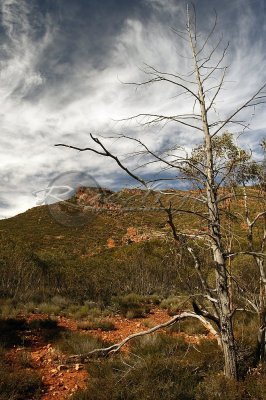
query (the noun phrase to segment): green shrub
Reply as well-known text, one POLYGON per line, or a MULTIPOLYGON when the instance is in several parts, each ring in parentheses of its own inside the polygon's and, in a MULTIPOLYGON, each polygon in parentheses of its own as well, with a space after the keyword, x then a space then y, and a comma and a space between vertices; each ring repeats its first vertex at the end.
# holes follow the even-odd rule
POLYGON ((33 368, 33 360, 30 353, 27 351, 23 349, 23 350, 18 352, 16 357, 19 364, 22 368, 33 368))
POLYGON ((169 357, 175 355, 176 357, 180 353, 186 353, 188 346, 182 338, 176 338, 168 334, 152 334, 150 335, 146 335, 142 337, 134 339, 131 343, 131 351, 140 357, 144 357, 152 355, 156 357, 169 357))
POLYGON ((36 373, 32 371, 25 370, 13 371, 2 369, 0 372, 0 400, 14 400, 37 399, 40 397, 41 381, 41 377, 36 373))
POLYGON ((171 316, 178 314, 179 312, 185 308, 186 309, 188 309, 192 306, 187 298, 188 297, 180 296, 171 296, 161 301, 160 308, 166 309, 168 310, 168 314, 171 316))
POLYGON ((199 371, 203 371, 207 373, 210 371, 220 371, 223 367, 223 358, 222 353, 216 341, 206 340, 201 340, 198 345, 194 344, 186 343, 182 337, 178 337, 167 334, 154 334, 143 336, 132 341, 131 348, 132 353, 133 353, 140 357, 153 356, 156 358, 166 358, 174 356, 177 359, 183 364, 191 365, 199 371))
POLYGON ((157 324, 156 322, 149 320, 144 320, 142 323, 142 325, 146 328, 150 329, 156 326, 157 324))
POLYGON ((188 319, 186 320, 180 321, 176 323, 170 328, 170 332, 183 332, 189 335, 206 334, 208 333, 207 329, 198 321, 197 321, 194 319, 188 319))
POLYGON ((196 396, 196 400, 219 400, 217 399, 226 400, 243 400, 242 391, 242 385, 235 381, 227 378, 221 373, 219 374, 207 376, 203 382, 198 385, 196 396))
POLYGON ((243 312, 236 312, 233 321, 234 327, 234 331, 236 340, 246 346, 252 346, 256 345, 256 341, 259 325, 258 316, 251 313, 243 312))
POLYGON ((180 297, 175 296, 171 296, 167 298, 162 300, 161 305, 160 303, 161 308, 166 309, 170 308, 171 307, 179 307, 181 302, 180 297))
POLYGON ((117 300, 119 309, 123 316, 124 316, 129 319, 136 318, 141 318, 145 316, 146 314, 150 312, 150 307, 147 303, 147 301, 144 296, 137 295, 137 294, 132 293, 118 298, 117 300))
POLYGON ((123 399, 132 400, 147 400, 151 399, 156 400, 178 400, 194 400, 194 395, 195 389, 199 381, 199 377, 193 373, 193 367, 182 366, 174 359, 157 359, 155 360, 151 358, 136 362, 133 358, 125 361, 131 362, 132 367, 126 368, 122 362, 114 361, 106 361, 95 371, 91 373, 89 388, 87 390, 78 392, 73 395, 72 400, 119 400, 123 399))
POLYGON ((142 307, 135 307, 137 308, 133 308, 127 311, 125 317, 128 319, 140 318, 144 318, 146 315, 146 309, 142 307))
POLYGON ((76 304, 72 304, 68 306, 61 314, 69 316, 73 316, 80 308, 80 305, 76 304))
POLYGON ((50 303, 40 303, 37 308, 39 312, 50 315, 58 315, 60 313, 61 307, 57 305, 50 303))
POLYGON ((244 386, 246 397, 249 400, 265 400, 266 398, 266 371, 265 366, 261 367, 256 371, 253 371, 253 374, 247 376, 244 382, 244 386))
POLYGON ((102 310, 98 307, 92 307, 94 308, 89 308, 89 315, 92 317, 99 317, 103 314, 102 310))
POLYGON ((108 344, 98 338, 88 334, 84 335, 77 332, 63 332, 61 336, 57 341, 56 345, 59 350, 65 353, 70 354, 84 354, 93 350, 97 348, 100 348, 108 346, 108 344))
POLYGON ((111 321, 107 320, 98 319, 94 320, 93 319, 89 319, 89 320, 82 321, 77 324, 78 329, 87 330, 95 330, 99 329, 103 331, 108 331, 115 330, 116 328, 114 324, 111 321))
POLYGON ((111 313, 107 310, 103 310, 94 302, 92 302, 86 301, 83 305, 79 304, 72 304, 63 309, 60 314, 63 315, 79 320, 81 320, 84 318, 107 316, 111 313))
POLYGON ((76 319, 81 319, 88 316, 89 314, 89 309, 87 305, 82 305, 84 306, 79 306, 73 314, 72 312, 72 317, 76 319))
POLYGON ((28 302, 24 304, 22 305, 24 306, 20 306, 20 310, 21 309, 27 314, 29 313, 33 313, 37 312, 37 307, 36 303, 32 302, 28 302))
POLYGON ((87 306, 88 306, 89 309, 98 308, 98 305, 95 301, 87 300, 83 302, 85 303, 84 304, 87 306))
POLYGON ((160 304, 162 300, 161 296, 154 294, 152 295, 145 296, 145 301, 149 304, 156 305, 160 305, 160 304))
POLYGON ((51 302, 55 305, 60 307, 61 308, 65 308, 70 304, 70 300, 64 297, 59 295, 56 295, 51 298, 51 302))
POLYGON ((13 305, 11 304, 2 304, 0 307, 0 317, 3 318, 16 318, 20 312, 20 310, 13 305))
POLYGON ((89 386, 87 390, 75 393, 72 398, 74 400, 119 400, 123 399, 130 400, 162 400, 194 400, 196 387, 202 378, 200 372, 195 373, 197 369, 193 365, 189 365, 178 356, 182 346, 182 357, 184 357, 184 350, 188 347, 185 343, 175 339, 168 335, 152 335, 135 341, 131 348, 130 354, 122 358, 119 356, 102 361, 91 362, 88 368, 90 373, 89 386))

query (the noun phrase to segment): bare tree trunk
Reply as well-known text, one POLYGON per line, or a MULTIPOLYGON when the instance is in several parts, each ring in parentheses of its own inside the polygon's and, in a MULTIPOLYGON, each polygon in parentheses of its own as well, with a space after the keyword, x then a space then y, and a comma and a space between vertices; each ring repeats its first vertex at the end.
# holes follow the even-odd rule
MULTIPOLYGON (((207 188, 207 202, 209 211, 210 227, 210 232, 213 239, 212 250, 216 273, 216 284, 219 316, 220 320, 221 338, 224 356, 224 371, 226 377, 237 379, 237 365, 235 343, 232 322, 232 315, 230 303, 230 298, 228 277, 220 230, 220 219, 217 198, 213 174, 212 159, 212 147, 211 138, 208 130, 207 115, 203 119, 205 134, 205 144, 207 163, 206 169, 207 175, 207 180, 206 184, 207 188), (204 121, 206 117, 206 123, 204 121)), ((206 113, 203 101, 202 108, 202 112, 206 113)))
POLYGON ((255 361, 255 365, 259 364, 260 363, 264 363, 266 360, 266 352, 265 354, 266 348, 266 316, 265 297, 266 291, 265 284, 265 280, 263 264, 263 260, 256 257, 256 262, 257 264, 260 268, 261 274, 260 285, 259 308, 259 326, 257 340, 257 344, 255 361))
MULTIPOLYGON (((215 263, 216 277, 216 283, 218 306, 218 310, 220 322, 221 338, 224 356, 224 368, 225 376, 236 379, 238 378, 236 353, 232 322, 232 315, 230 303, 230 298, 228 277, 222 242, 221 242, 219 210, 217 204, 217 195, 214 186, 214 182, 211 168, 207 166, 208 181, 207 182, 207 199, 209 211, 210 225, 210 230, 213 240, 212 250, 213 254, 213 259, 215 263)), ((212 162, 211 158, 212 154, 211 141, 209 136, 206 136, 206 142, 207 162, 210 166, 212 162)))
POLYGON ((197 59, 197 51, 195 43, 193 39, 192 32, 190 25, 190 16, 188 11, 187 16, 187 25, 194 62, 195 72, 198 88, 198 97, 200 105, 202 125, 204 135, 206 158, 206 165, 205 169, 206 177, 206 184, 207 204, 209 215, 209 227, 212 238, 212 250, 216 273, 216 282, 219 318, 220 317, 221 339, 224 357, 224 372, 226 377, 238 379, 236 353, 232 322, 232 314, 230 308, 230 301, 229 286, 226 265, 220 231, 220 219, 214 175, 212 140, 209 128, 208 118, 203 85, 197 59))
POLYGON ((256 247, 254 243, 253 229, 256 222, 260 217, 264 217, 264 231, 262 239, 260 246, 260 250, 263 254, 265 248, 266 234, 266 221, 265 212, 259 213, 251 222, 250 217, 250 211, 248 203, 248 198, 246 189, 245 184, 243 188, 244 196, 244 201, 246 220, 248 228, 247 237, 249 249, 253 253, 253 259, 258 270, 260 277, 260 289, 258 303, 259 303, 258 310, 259 326, 257 336, 257 344, 254 364, 257 365, 266 361, 265 353, 266 349, 266 332, 265 334, 266 326, 266 276, 264 268, 264 258, 256 254, 256 247))
MULTIPOLYGON (((259 267, 261 279, 260 280, 260 305, 259 309, 260 317, 260 325, 258 339, 259 358, 259 362, 266 362, 266 279, 264 267, 264 261, 261 257, 256 257, 256 261, 259 267)), ((263 164, 263 175, 262 188, 262 192, 265 200, 266 196, 266 139, 262 143, 263 153, 264 151, 263 164)), ((266 217, 264 214, 264 233, 261 245, 261 249, 262 253, 265 249, 266 235, 266 217)))
POLYGON ((230 310, 230 299, 228 287, 228 281, 225 263, 224 263, 222 254, 219 249, 215 253, 214 257, 216 262, 216 271, 217 293, 219 313, 220 318, 221 334, 221 338, 224 356, 224 372, 227 377, 237 379, 238 375, 237 370, 237 365, 235 343, 233 332, 232 319, 232 314, 230 310), (220 262, 218 261, 220 258, 220 262))

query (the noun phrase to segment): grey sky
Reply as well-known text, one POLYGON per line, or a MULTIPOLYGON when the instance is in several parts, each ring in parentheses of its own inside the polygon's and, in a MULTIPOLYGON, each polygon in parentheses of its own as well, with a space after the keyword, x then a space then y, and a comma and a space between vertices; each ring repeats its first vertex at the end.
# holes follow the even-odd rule
MULTIPOLYGON (((197 135, 172 125, 142 129, 133 124, 118 123, 113 121, 140 112, 159 112, 170 113, 177 110, 187 111, 188 104, 176 97, 175 88, 155 86, 136 91, 133 87, 120 83, 141 80, 142 75, 140 69, 146 63, 170 72, 185 69, 188 61, 177 54, 186 54, 183 42, 172 32, 171 27, 183 29, 186 0, 0 0, 1 7, 0 42, 1 67, 0 82, 0 161, 0 217, 13 215, 35 205, 36 201, 31 192, 44 188, 58 174, 74 169, 84 171, 94 176, 101 185, 118 188, 130 183, 113 162, 88 153, 82 154, 53 146, 59 142, 83 146, 89 145, 89 132, 107 134, 126 131, 133 135, 140 136, 154 149, 176 143, 191 148, 199 139, 197 135)), ((208 31, 213 20, 213 7, 218 12, 218 22, 215 39, 223 33, 224 42, 231 41, 226 63, 231 65, 223 97, 216 102, 221 114, 227 115, 231 107, 238 104, 266 79, 265 63, 266 53, 266 0, 261 0, 197 0, 198 28, 202 35, 208 31)), ((242 143, 256 151, 259 140, 265 135, 266 124, 265 109, 259 107, 254 116, 251 111, 243 116, 248 120, 252 119, 252 131, 242 136, 242 143)), ((126 142, 110 143, 118 155, 130 150, 126 142)))

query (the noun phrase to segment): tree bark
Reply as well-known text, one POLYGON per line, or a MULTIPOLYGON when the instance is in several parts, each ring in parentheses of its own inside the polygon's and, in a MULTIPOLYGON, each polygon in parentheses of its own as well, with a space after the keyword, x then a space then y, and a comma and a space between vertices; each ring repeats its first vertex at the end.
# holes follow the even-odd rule
POLYGON ((232 314, 230 310, 230 299, 228 287, 228 279, 227 275, 225 262, 223 261, 223 257, 219 249, 215 249, 214 252, 214 257, 216 264, 216 271, 217 293, 219 313, 221 330, 221 340, 223 349, 224 357, 224 372, 226 377, 237 379, 238 377, 235 343, 233 332, 232 319, 232 314), (221 260, 219 263, 219 259, 221 260))
POLYGON ((253 231, 254 225, 259 218, 263 216, 264 218, 264 233, 261 244, 260 249, 261 253, 263 254, 265 246, 266 232, 266 222, 265 213, 259 213, 251 222, 250 217, 250 210, 248 204, 248 199, 245 184, 243 188, 244 194, 244 204, 245 208, 246 220, 248 228, 247 237, 249 249, 253 254, 253 258, 256 266, 260 275, 260 282, 259 303, 258 310, 259 326, 257 336, 257 343, 255 356, 254 365, 255 366, 266 361, 266 332, 265 334, 266 326, 266 304, 265 300, 266 290, 266 277, 264 267, 264 257, 258 255, 255 250, 253 231))
POLYGON ((204 132, 204 142, 206 154, 206 164, 205 169, 206 177, 206 184, 207 204, 209 216, 209 228, 212 239, 212 248, 213 260, 215 264, 217 297, 218 303, 218 310, 220 322, 221 335, 221 339, 224 357, 224 372, 226 377, 236 379, 238 378, 236 353, 232 322, 232 314, 230 308, 230 301, 229 286, 226 265, 221 237, 220 226, 220 216, 217 198, 217 191, 214 176, 214 165, 213 156, 212 139, 209 128, 208 118, 203 85, 197 59, 197 54, 196 45, 192 35, 192 31, 190 25, 190 16, 188 11, 187 20, 188 30, 192 52, 194 60, 195 74, 197 82, 203 132, 204 132))
POLYGON ((256 260, 257 264, 259 267, 261 272, 260 287, 259 310, 259 326, 257 339, 257 343, 255 359, 255 365, 258 365, 260 363, 265 363, 266 359, 266 318, 265 295, 265 278, 263 264, 263 260, 257 257, 256 260))

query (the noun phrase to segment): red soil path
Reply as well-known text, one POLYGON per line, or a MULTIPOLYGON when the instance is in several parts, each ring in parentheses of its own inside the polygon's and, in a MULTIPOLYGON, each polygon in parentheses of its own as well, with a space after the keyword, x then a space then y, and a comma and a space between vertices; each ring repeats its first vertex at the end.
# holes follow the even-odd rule
MULTIPOLYGON (((44 387, 41 396, 41 400, 60 400, 69 399, 71 395, 80 388, 85 388, 88 375, 87 371, 82 364, 68 364, 66 355, 58 351, 55 345, 45 342, 41 335, 30 334, 28 338, 32 344, 27 350, 32 358, 33 368, 41 374, 44 387)), ((155 325, 165 322, 170 318, 166 310, 154 309, 151 314, 145 318, 129 320, 118 315, 113 317, 107 318, 115 324, 116 330, 105 332, 100 330, 86 331, 78 330, 84 334, 88 334, 97 336, 109 342, 115 343, 120 341, 130 334, 146 330, 155 325)), ((58 326, 73 331, 77 331, 77 324, 74 320, 63 317, 58 317, 58 326)), ((9 355, 11 359, 15 360, 19 352, 26 349, 18 348, 14 348, 9 355)), ((200 337, 191 336, 183 334, 187 342, 197 343, 200 339, 200 337)), ((34 314, 28 317, 28 320, 38 319, 37 320, 49 318, 44 314, 34 314)))

